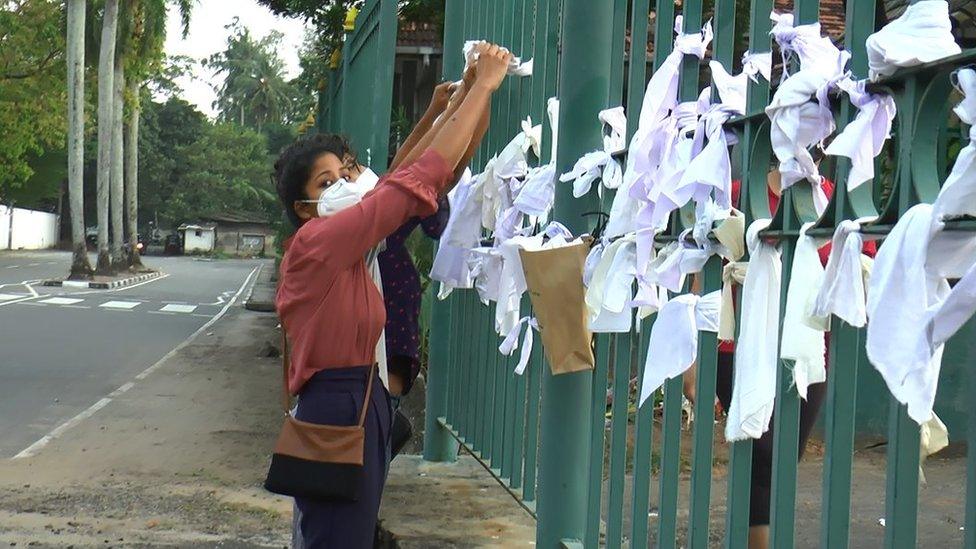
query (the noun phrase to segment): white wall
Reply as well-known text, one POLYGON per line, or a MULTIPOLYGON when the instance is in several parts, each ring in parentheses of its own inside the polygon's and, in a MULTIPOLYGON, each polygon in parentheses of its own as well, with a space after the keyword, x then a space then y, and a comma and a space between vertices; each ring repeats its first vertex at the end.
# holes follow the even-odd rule
POLYGON ((209 252, 214 250, 215 236, 215 231, 211 229, 200 230, 201 236, 196 236, 197 230, 190 228, 185 230, 184 252, 201 251, 209 252))
POLYGON ((58 239, 57 231, 58 227, 58 216, 51 213, 15 208, 0 206, 0 249, 29 249, 27 250, 52 248, 57 245, 58 239), (12 230, 12 240, 10 235, 12 230))

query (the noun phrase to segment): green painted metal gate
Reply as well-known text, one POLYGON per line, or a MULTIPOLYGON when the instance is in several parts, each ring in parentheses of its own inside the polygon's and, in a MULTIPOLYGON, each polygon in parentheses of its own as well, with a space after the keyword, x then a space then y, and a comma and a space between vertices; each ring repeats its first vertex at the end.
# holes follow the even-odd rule
MULTIPOLYGON (((472 291, 461 291, 433 305, 424 458, 434 461, 453 460, 461 443, 538 519, 538 546, 629 547, 668 546, 708 547, 719 537, 727 548, 747 546, 752 442, 730 444, 726 478, 726 510, 722 532, 712 532, 714 410, 707 398, 696 402, 690 464, 681 463, 682 380, 667 381, 660 396, 663 412, 657 429, 652 405, 633 411, 627 396, 631 377, 641 377, 652 320, 630 334, 597 336, 595 371, 553 377, 537 345, 525 376, 512 376, 513 360, 498 354, 492 313, 472 291), (690 470, 689 506, 678 505, 683 468, 690 470), (608 388, 616 397, 607 411, 608 388)), ((477 173, 504 146, 526 116, 544 123, 544 141, 552 138, 546 113, 547 97, 561 100, 557 171, 568 172, 580 155, 600 147, 603 135, 595 120, 600 109, 626 104, 629 136, 636 130, 646 80, 671 52, 676 11, 683 16, 684 32, 694 32, 710 16, 716 31, 710 56, 730 68, 743 52, 770 52, 771 0, 446 0, 444 78, 458 80, 462 71, 461 46, 466 39, 485 39, 505 44, 524 59, 535 58, 532 78, 509 79, 494 98, 490 130, 471 168, 477 173), (650 61, 643 45, 653 42, 650 61)), ((831 236, 840 221, 878 214, 880 219, 862 232, 883 236, 912 205, 934 200, 947 168, 949 71, 976 62, 976 50, 901 72, 873 86, 896 97, 899 114, 891 146, 892 174, 849 192, 846 185, 850 164, 840 159, 829 169, 838 189, 820 220, 802 186, 786 190, 765 237, 779 241, 785 265, 791 264, 800 225, 816 220, 812 235, 831 236)), ((318 130, 345 133, 373 170, 384 172, 388 159, 397 14, 395 2, 368 0, 352 21, 319 100, 318 130)), ((827 385, 820 547, 847 547, 851 538, 851 487, 856 417, 865 411, 856 389, 869 368, 863 353, 864 333, 834 318, 827 385)), ((925 546, 917 539, 919 430, 901 405, 889 397, 885 545, 891 547, 925 546)), ((771 522, 773 547, 795 546, 799 402, 788 363, 777 370, 771 522)), ((768 81, 749 83, 746 114, 732 121, 739 143, 733 150, 743 181, 740 201, 748 222, 766 215, 766 171, 772 156, 766 106, 771 98, 768 81)), ((868 73, 864 41, 876 27, 874 1, 846 1, 843 43, 854 54, 850 67, 858 79, 868 73)), ((576 234, 592 231, 594 218, 582 214, 608 209, 613 192, 574 199, 568 185, 558 186, 554 216, 576 234)), ((713 395, 716 383, 717 343, 715 334, 705 332, 699 337, 697 395, 713 395)), ((968 452, 964 547, 976 549, 976 452, 968 452)), ((679 101, 695 100, 707 74, 698 58, 686 55, 680 72, 679 101)), ((952 388, 968 416, 968 447, 976 447, 976 376, 969 374, 969 388, 952 388)), ((702 269, 702 294, 721 288, 722 261, 714 256, 702 269)), ((817 0, 794 0, 792 8, 798 25, 817 21, 821 7, 817 0)), ((661 246, 676 239, 692 218, 685 211, 658 240, 661 246)), ((837 101, 834 113, 841 130, 856 114, 848 101, 837 101)), ((976 220, 950 221, 952 230, 976 231, 976 220)), ((949 346, 959 346, 976 332, 973 322, 949 346)), ((954 356, 971 364, 973 358, 962 351, 954 356)), ((548 144, 539 163, 548 163, 548 144)), ((783 276, 784 301, 789 277, 783 276)))
MULTIPOLYGON (((679 508, 682 380, 667 381, 662 396, 661 441, 653 440, 655 418, 652 405, 636 411, 628 406, 629 379, 641 374, 651 322, 633 333, 596 337, 597 363, 595 371, 552 377, 537 346, 525 376, 512 376, 513 361, 498 354, 492 314, 472 291, 458 291, 434 306, 428 381, 425 459, 437 461, 453 460, 460 442, 538 519, 538 547, 639 547, 712 546, 717 534, 726 547, 747 547, 752 442, 732 443, 729 452, 724 532, 710 532, 713 477, 714 410, 710 399, 699 398, 695 406, 688 510, 679 508), (656 520, 649 521, 652 483, 656 486, 656 520), (616 395, 606 418, 607 387, 616 395)), ((769 52, 773 0, 658 0, 654 6, 650 0, 446 0, 444 78, 459 79, 462 68, 460 53, 463 40, 484 39, 506 45, 524 59, 535 58, 533 77, 507 80, 493 102, 491 128, 472 168, 476 172, 516 133, 523 118, 545 122, 544 141, 552 137, 545 112, 547 98, 558 95, 561 100, 557 173, 568 172, 581 154, 602 147, 598 111, 626 103, 629 133, 635 130, 649 70, 644 45, 653 30, 653 66, 659 66, 672 50, 676 3, 683 17, 684 32, 695 32, 710 15, 716 30, 711 57, 731 68, 745 48, 754 53, 769 52)), ((933 201, 940 184, 938 158, 944 158, 950 71, 976 61, 976 50, 943 61, 900 72, 874 86, 895 96, 899 111, 892 155, 895 167, 883 202, 868 184, 847 192, 848 161, 838 160, 831 170, 837 189, 824 216, 818 220, 802 186, 786 190, 766 237, 780 241, 785 266, 791 264, 801 223, 817 220, 815 234, 829 237, 841 221, 878 213, 882 217, 865 231, 884 235, 913 204, 933 201)), ((860 369, 871 367, 863 361, 864 332, 834 319, 830 348, 820 547, 848 547, 851 535, 851 488, 857 381, 860 369)), ((897 402, 890 398, 888 441, 885 547, 915 547, 917 540, 919 429, 897 402)), ((771 525, 773 547, 795 546, 799 401, 787 363, 777 371, 771 525)), ((765 107, 771 98, 768 81, 749 83, 747 114, 732 121, 740 143, 733 150, 743 175, 741 202, 748 222, 765 216, 766 172, 772 157, 765 107)), ((847 1, 844 46, 853 53, 851 68, 857 78, 867 77, 866 37, 876 29, 874 2, 847 1)), ((593 218, 581 214, 608 208, 612 196, 573 198, 569 185, 558 185, 554 217, 578 234, 593 230, 593 218)), ((699 340, 697 395, 715 394, 717 350, 716 334, 702 333, 699 340)), ((976 452, 968 452, 965 547, 976 548, 976 452)), ((686 55, 681 68, 679 101, 695 100, 703 83, 700 60, 686 55)), ((722 261, 714 256, 704 267, 702 294, 721 288, 722 261)), ((821 4, 816 0, 795 0, 793 7, 797 25, 817 21, 821 4)), ((841 130, 855 113, 847 101, 838 101, 834 112, 841 130)), ((689 218, 683 214, 659 240, 662 245, 677 238, 689 218)), ((969 448, 976 447, 976 402, 969 398, 969 448)), ((973 231, 976 222, 958 221, 953 229, 973 231)), ((783 297, 790 277, 784 272, 783 297)))
POLYGON ((378 173, 384 173, 388 162, 393 91, 395 45, 397 32, 397 3, 380 0, 368 0, 358 12, 352 11, 346 25, 347 32, 340 56, 331 63, 326 88, 319 96, 318 131, 340 133, 348 137, 353 148, 359 152, 360 159, 378 173))

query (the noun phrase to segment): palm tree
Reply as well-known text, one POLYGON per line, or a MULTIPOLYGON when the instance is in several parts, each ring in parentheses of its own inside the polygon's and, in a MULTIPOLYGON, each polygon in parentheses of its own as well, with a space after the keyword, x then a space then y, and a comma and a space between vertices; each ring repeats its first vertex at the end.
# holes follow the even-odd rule
POLYGON ((98 256, 96 274, 112 274, 113 268, 109 246, 109 203, 112 168, 112 139, 115 110, 114 105, 115 91, 114 84, 115 62, 115 53, 119 7, 119 0, 105 0, 99 57, 98 78, 98 137, 97 180, 98 256))
MULTIPOLYGON (((135 269, 143 268, 138 248, 138 143, 142 88, 145 79, 158 69, 163 56, 163 46, 166 30, 167 0, 133 0, 123 4, 120 20, 120 46, 117 53, 123 60, 125 82, 122 88, 129 107, 129 115, 120 123, 124 125, 121 138, 123 151, 118 154, 122 158, 124 177, 124 190, 115 185, 119 199, 124 195, 125 234, 127 239, 127 246, 119 246, 127 250, 124 267, 135 269)), ((181 15, 183 37, 187 36, 193 0, 171 0, 181 15)))
POLYGON ((84 163, 84 70, 85 44, 85 0, 67 0, 67 35, 66 39, 67 53, 68 88, 68 159, 69 205, 73 251, 72 263, 69 278, 89 278, 93 271, 88 257, 85 238, 83 177, 84 163))

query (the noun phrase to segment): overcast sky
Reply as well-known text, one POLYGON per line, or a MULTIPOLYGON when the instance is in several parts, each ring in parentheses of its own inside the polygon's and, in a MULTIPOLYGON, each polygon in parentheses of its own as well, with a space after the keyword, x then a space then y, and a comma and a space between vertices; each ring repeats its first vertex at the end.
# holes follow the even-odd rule
MULTIPOLYGON (((186 55, 198 61, 224 49, 229 32, 225 27, 237 16, 242 25, 250 30, 254 38, 262 38, 274 29, 282 32, 285 38, 279 53, 286 65, 289 77, 298 76, 298 51, 303 41, 305 25, 301 20, 274 17, 270 11, 253 0, 197 0, 192 13, 189 34, 185 41, 182 37, 179 10, 171 9, 168 15, 165 49, 167 55, 186 55)), ((185 78, 178 81, 184 90, 183 97, 209 116, 215 115, 212 104, 216 97, 212 86, 216 83, 214 76, 197 64, 193 69, 195 79, 185 78)))

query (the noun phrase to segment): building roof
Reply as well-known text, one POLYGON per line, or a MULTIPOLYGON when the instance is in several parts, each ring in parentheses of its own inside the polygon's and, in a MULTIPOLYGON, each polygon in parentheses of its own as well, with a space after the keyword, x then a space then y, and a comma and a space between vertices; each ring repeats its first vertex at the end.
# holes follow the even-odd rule
POLYGON ((268 224, 269 222, 265 214, 254 212, 237 212, 235 213, 215 213, 201 216, 200 219, 206 221, 211 221, 219 223, 241 223, 264 224, 268 224))
POLYGON ((405 47, 411 48, 426 47, 435 49, 438 54, 441 50, 442 42, 442 32, 439 26, 432 23, 405 22, 401 21, 398 27, 396 47, 400 48, 405 47))
POLYGON ((216 224, 212 223, 204 223, 200 224, 183 224, 178 227, 176 231, 197 230, 201 230, 212 231, 216 229, 216 224))

